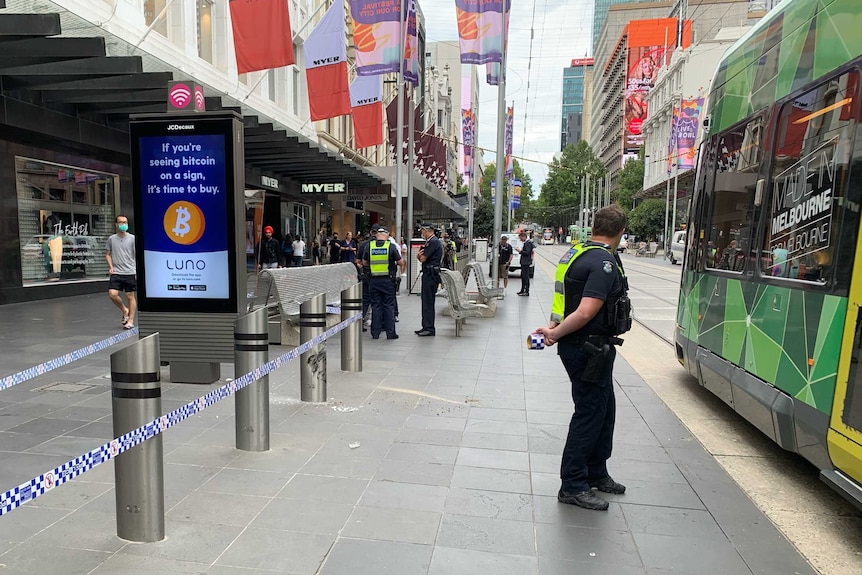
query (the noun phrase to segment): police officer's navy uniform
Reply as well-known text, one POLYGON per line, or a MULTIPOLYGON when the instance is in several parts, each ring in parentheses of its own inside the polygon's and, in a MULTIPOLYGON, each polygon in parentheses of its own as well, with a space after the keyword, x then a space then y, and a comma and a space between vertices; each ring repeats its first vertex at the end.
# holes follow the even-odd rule
POLYGON ((558 323, 577 309, 583 297, 602 299, 605 303, 597 314, 581 329, 558 339, 558 353, 571 381, 575 412, 571 421, 561 463, 561 493, 578 494, 605 483, 603 491, 622 493, 626 489, 609 478, 606 463, 611 454, 615 419, 615 403, 612 374, 615 355, 614 345, 623 343, 617 336, 631 328, 631 308, 627 295, 627 282, 620 261, 607 244, 587 242, 574 245, 560 261, 557 268, 551 320, 558 323), (585 369, 597 348, 603 352, 606 361, 593 382, 584 381, 585 369))
POLYGON ((389 238, 385 240, 371 240, 368 244, 367 250, 368 271, 368 282, 371 299, 372 315, 371 332, 372 338, 377 339, 384 328, 388 339, 394 339, 398 337, 395 330, 395 300, 396 296, 394 279, 397 274, 397 262, 401 260, 401 256, 395 245, 389 238))
POLYGON ((422 264, 421 294, 422 310, 422 328, 417 331, 417 335, 435 335, 435 301, 437 289, 440 282, 440 269, 443 252, 442 242, 433 235, 426 240, 423 248, 423 252, 426 259, 422 264))

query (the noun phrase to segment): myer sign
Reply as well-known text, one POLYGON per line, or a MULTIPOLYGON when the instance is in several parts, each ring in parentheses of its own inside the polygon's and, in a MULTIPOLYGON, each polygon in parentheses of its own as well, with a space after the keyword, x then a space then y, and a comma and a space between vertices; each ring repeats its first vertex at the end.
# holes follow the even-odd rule
POLYGON ((302 193, 346 193, 347 189, 347 185, 343 183, 326 183, 322 184, 302 184, 301 189, 302 193))

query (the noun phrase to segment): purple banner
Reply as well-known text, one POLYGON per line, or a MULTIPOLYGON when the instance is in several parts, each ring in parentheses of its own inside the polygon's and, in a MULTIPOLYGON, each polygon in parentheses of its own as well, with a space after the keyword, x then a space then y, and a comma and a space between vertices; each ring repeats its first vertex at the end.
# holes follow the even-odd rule
POLYGON ((682 100, 675 128, 676 151, 678 170, 689 170, 694 169, 696 163, 697 141, 700 114, 703 104, 703 98, 691 100, 682 100))
POLYGON ((401 46, 400 0, 350 0, 350 11, 354 26, 354 37, 356 68, 357 74, 363 76, 398 72, 399 63, 402 61, 401 46))
MULTIPOLYGON (((465 64, 482 64, 490 62, 501 62, 503 45, 503 0, 456 0, 456 14, 458 27, 461 56, 461 62, 465 64)), ((509 0, 506 4, 506 28, 508 28, 508 22, 511 3, 509 0)))

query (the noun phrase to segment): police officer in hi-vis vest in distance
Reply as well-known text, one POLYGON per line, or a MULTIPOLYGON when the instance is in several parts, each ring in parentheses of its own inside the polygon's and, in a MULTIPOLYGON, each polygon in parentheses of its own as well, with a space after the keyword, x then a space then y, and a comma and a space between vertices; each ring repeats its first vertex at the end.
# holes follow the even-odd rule
POLYGON ((398 273, 404 273, 406 265, 398 249, 390 239, 388 230, 381 226, 376 231, 376 238, 367 242, 367 246, 360 255, 362 265, 368 270, 368 283, 371 299, 372 316, 371 333, 373 339, 379 339, 381 331, 385 329, 388 339, 398 339, 395 329, 395 300, 396 296, 394 279, 398 273))
POLYGON ((591 241, 575 244, 565 255, 557 266, 554 297, 549 327, 538 328, 535 332, 544 335, 546 345, 558 344, 558 353, 570 379, 575 410, 571 420, 561 463, 561 485, 557 501, 593 510, 608 510, 609 504, 591 489, 621 495, 626 487, 610 478, 606 464, 611 454, 615 419, 615 402, 612 373, 616 353, 615 346, 624 343, 617 337, 631 329, 631 305, 627 295, 628 286, 621 262, 615 252, 626 226, 626 215, 618 205, 601 208, 595 213, 591 241))

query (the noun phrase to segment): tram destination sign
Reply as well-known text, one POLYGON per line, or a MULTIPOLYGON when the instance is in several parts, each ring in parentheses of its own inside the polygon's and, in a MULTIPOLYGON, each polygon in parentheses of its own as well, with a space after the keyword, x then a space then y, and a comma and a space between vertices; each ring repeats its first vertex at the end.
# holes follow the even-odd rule
POLYGON ((776 176, 773 185, 770 250, 783 249, 787 251, 787 259, 795 259, 829 247, 833 209, 833 192, 838 170, 837 138, 822 145, 776 176))

